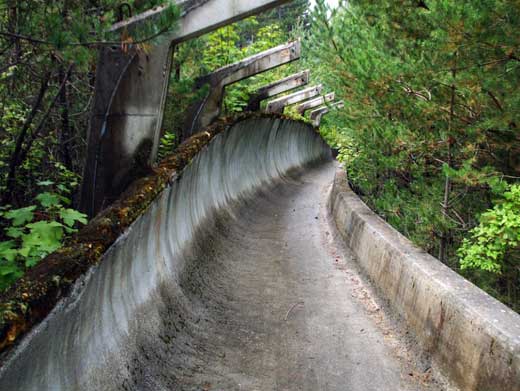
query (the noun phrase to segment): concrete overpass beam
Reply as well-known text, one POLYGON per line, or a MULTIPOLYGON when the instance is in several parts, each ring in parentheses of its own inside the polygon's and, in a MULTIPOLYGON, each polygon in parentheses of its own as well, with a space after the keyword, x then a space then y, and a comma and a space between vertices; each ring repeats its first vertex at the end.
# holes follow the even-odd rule
POLYGON ((200 87, 207 84, 209 85, 209 91, 207 96, 201 101, 196 103, 189 111, 186 129, 183 139, 188 137, 209 125, 220 115, 222 103, 226 86, 293 61, 299 59, 301 54, 301 43, 298 41, 293 41, 262 52, 252 56, 233 64, 228 65, 198 79, 196 84, 200 87))
POLYGON ((267 103, 266 112, 271 113, 282 113, 285 107, 318 96, 321 92, 323 87, 320 83, 320 85, 312 86, 308 88, 302 90, 273 100, 267 103))
POLYGON ((336 93, 333 92, 326 94, 317 98, 309 100, 298 105, 296 109, 299 113, 303 115, 306 111, 320 106, 328 102, 332 102, 335 98, 335 94, 336 93))
POLYGON ((310 72, 309 70, 305 70, 292 75, 259 88, 249 99, 246 109, 248 111, 256 111, 260 110, 260 105, 261 101, 279 94, 308 84, 310 72))
POLYGON ((329 106, 324 106, 314 110, 310 112, 310 119, 315 127, 319 126, 321 122, 322 117, 328 113, 329 113, 331 109, 336 109, 345 107, 344 106, 344 101, 339 101, 334 103, 329 106))
MULTIPOLYGON (((135 45, 128 47, 126 51, 118 45, 100 48, 96 76, 96 84, 88 134, 88 147, 80 203, 81 210, 92 216, 116 199, 134 178, 142 175, 144 170, 155 160, 161 134, 160 130, 171 66, 171 51, 173 45, 200 35, 249 16, 280 5, 289 0, 250 0, 246 1, 226 0, 187 0, 176 2, 182 8, 182 15, 177 27, 170 32, 163 34, 151 48, 145 53, 135 45)), ((167 10, 164 6, 156 8, 114 25, 110 31, 117 33, 127 30, 130 32, 145 23, 152 22, 167 10)))

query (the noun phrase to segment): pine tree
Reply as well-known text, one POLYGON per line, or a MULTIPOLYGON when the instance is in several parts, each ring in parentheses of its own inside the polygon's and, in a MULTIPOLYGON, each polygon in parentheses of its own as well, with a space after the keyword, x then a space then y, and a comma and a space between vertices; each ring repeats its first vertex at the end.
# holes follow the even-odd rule
MULTIPOLYGON (((519 90, 520 74, 520 58, 517 52, 520 45, 520 1, 490 0, 476 2, 430 1, 352 0, 335 11, 328 10, 324 2, 319 0, 316 12, 312 16, 312 28, 306 47, 312 69, 337 96, 346 101, 345 109, 329 116, 322 127, 326 137, 339 147, 353 186, 377 212, 407 236, 452 267, 458 270, 459 262, 456 251, 463 239, 477 222, 477 216, 491 206, 491 201, 507 187, 507 182, 517 181, 520 176, 519 90)), ((505 290, 506 285, 490 272, 466 270, 464 274, 513 306, 505 290)))

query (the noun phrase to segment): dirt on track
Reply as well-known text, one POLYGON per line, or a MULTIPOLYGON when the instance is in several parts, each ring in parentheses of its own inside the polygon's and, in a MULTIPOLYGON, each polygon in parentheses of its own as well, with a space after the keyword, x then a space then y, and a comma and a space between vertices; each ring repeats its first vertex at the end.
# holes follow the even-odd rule
MULTIPOLYGON (((327 214, 326 203, 334 173, 334 163, 328 162, 308 170, 303 174, 286 177, 276 185, 255 195, 244 203, 220 215, 214 226, 208 227, 200 237, 200 247, 194 249, 191 271, 186 273, 181 286, 189 301, 191 309, 204 314, 201 321, 185 329, 190 331, 181 338, 186 348, 177 352, 172 387, 182 390, 338 390, 346 391, 436 390, 441 388, 432 380, 429 366, 414 357, 414 353, 408 350, 381 306, 377 302, 347 249, 341 243, 327 214)), ((154 389, 154 371, 146 370, 136 383, 138 389, 154 389)))

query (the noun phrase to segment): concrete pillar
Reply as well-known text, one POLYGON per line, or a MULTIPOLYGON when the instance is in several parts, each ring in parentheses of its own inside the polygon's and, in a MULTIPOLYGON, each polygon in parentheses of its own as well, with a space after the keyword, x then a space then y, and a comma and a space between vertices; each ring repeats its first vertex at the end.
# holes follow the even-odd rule
POLYGON ((310 87, 282 97, 273 100, 267 103, 266 112, 271 113, 282 113, 285 107, 315 97, 321 93, 323 87, 320 83, 320 85, 310 87))
POLYGON ((255 93, 250 96, 246 110, 247 111, 256 111, 260 110, 260 105, 261 101, 279 94, 308 84, 310 71, 309 70, 305 70, 297 73, 259 88, 255 93))
POLYGON ((326 94, 317 98, 306 101, 297 106, 296 109, 299 113, 303 115, 306 111, 320 106, 326 103, 327 102, 332 102, 335 98, 335 94, 336 93, 333 92, 326 94))
MULTIPOLYGON (((88 147, 79 208, 91 216, 116 199, 132 180, 144 174, 156 157, 160 136, 160 130, 171 65, 171 53, 173 45, 216 29, 220 27, 287 2, 289 0, 181 0, 176 2, 182 9, 182 15, 177 26, 170 32, 162 34, 154 43, 148 43, 149 47, 145 52, 134 45, 124 49, 119 45, 104 47, 100 49, 96 74, 95 91, 88 135, 88 147)), ((165 7, 160 6, 114 25, 111 31, 117 34, 126 30, 130 32, 146 23, 152 22, 165 11, 165 7)))
POLYGON ((309 117, 313 124, 316 127, 320 125, 322 117, 328 113, 329 113, 330 109, 344 108, 344 103, 343 101, 339 101, 334 103, 329 106, 324 106, 314 110, 310 112, 310 117, 309 117))
POLYGON ((209 85, 209 91, 207 96, 201 101, 196 103, 188 112, 188 118, 185 129, 184 139, 196 133, 213 122, 220 115, 222 103, 226 86, 255 75, 293 61, 299 59, 301 54, 301 45, 300 41, 293 41, 262 52, 230 65, 226 66, 198 79, 196 84, 199 88, 206 84, 209 85))

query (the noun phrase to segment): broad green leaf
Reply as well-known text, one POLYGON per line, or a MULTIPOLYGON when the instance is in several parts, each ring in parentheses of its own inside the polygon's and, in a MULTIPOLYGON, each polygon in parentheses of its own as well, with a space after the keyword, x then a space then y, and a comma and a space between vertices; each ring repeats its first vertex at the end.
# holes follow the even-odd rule
POLYGON ((36 256, 28 257, 25 259, 25 266, 29 268, 35 266, 46 254, 42 253, 40 256, 36 256))
POLYGON ((28 206, 28 207, 12 210, 5 213, 5 218, 12 220, 13 226, 21 226, 33 220, 34 216, 33 212, 36 208, 36 206, 28 206))
POLYGON ((22 236, 24 232, 23 233, 23 228, 19 227, 9 227, 6 231, 6 235, 11 238, 16 239, 22 236))
POLYGON ((44 208, 48 208, 58 206, 60 205, 60 198, 58 194, 48 192, 44 192, 37 195, 36 198, 44 208))
POLYGON ((14 241, 11 240, 9 241, 0 242, 0 259, 4 259, 8 261, 8 262, 12 262, 16 259, 18 252, 15 248, 15 244, 16 245, 14 241))
POLYGON ((20 269, 16 264, 12 263, 1 263, 0 261, 0 276, 4 277, 10 275, 17 278, 21 276, 22 275, 22 271, 20 269))
POLYGON ((64 223, 69 227, 71 227, 77 222, 81 222, 79 223, 85 224, 87 223, 87 219, 86 215, 78 211, 73 209, 68 208, 66 209, 61 209, 59 213, 61 218, 62 218, 64 223))

